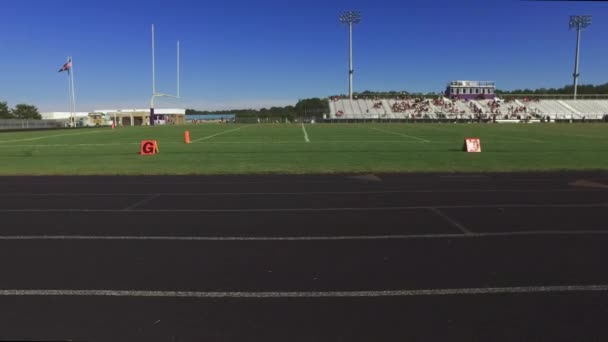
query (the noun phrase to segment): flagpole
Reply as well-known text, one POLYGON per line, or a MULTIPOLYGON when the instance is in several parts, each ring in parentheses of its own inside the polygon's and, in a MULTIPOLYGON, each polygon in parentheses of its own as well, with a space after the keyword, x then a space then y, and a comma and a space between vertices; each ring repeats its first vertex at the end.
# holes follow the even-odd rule
MULTIPOLYGON (((73 122, 73 117, 72 119, 73 114, 72 107, 72 91, 71 93, 72 86, 71 82, 72 82, 70 74, 70 69, 67 69, 68 75, 67 79, 68 81, 68 105, 69 109, 68 109, 70 114, 69 117, 69 126, 71 129, 73 122)), ((66 66, 70 61, 70 57, 69 56, 67 57, 66 66)))
POLYGON ((71 80, 71 84, 72 104, 72 118, 74 126, 75 127, 76 127, 75 118, 76 108, 75 93, 74 74, 74 64, 73 59, 74 58, 70 57, 71 63, 72 64, 70 69, 71 73, 70 74, 71 80))

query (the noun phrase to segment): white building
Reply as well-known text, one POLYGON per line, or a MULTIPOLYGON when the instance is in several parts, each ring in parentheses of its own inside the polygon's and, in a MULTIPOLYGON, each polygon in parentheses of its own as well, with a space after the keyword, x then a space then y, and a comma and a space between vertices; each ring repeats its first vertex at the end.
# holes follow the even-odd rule
MULTIPOLYGON (((75 121, 77 126, 109 126, 114 122, 119 126, 132 126, 149 125, 149 109, 108 109, 106 110, 96 110, 92 112, 78 112, 74 113, 75 121)), ((156 123, 161 125, 166 124, 185 124, 185 109, 155 109, 156 123)), ((68 125, 71 113, 69 112, 45 112, 40 114, 43 119, 59 121, 68 125)))
MULTIPOLYGON (((52 120, 60 122, 67 126, 70 122, 71 112, 41 112, 41 116, 43 120, 52 120)), ((89 126, 89 112, 75 112, 74 115, 75 121, 78 126, 89 126)))
MULTIPOLYGON (((108 116, 110 120, 115 122, 120 126, 132 126, 149 125, 150 118, 149 115, 149 109, 108 109, 106 110, 95 110, 93 114, 99 115, 108 116)), ((155 109, 156 124, 185 124, 185 117, 186 109, 155 109)))

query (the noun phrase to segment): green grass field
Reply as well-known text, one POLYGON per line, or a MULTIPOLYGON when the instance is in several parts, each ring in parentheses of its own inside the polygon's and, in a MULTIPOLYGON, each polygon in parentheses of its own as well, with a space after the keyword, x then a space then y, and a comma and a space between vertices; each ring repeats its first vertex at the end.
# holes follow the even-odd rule
POLYGON ((9 175, 214 174, 276 173, 459 172, 471 171, 479 172, 569 170, 608 170, 608 124, 331 124, 305 124, 305 129, 310 142, 305 141, 304 131, 301 124, 224 125, 208 124, 193 126, 129 127, 112 130, 108 128, 0 133, 0 175, 9 175), (155 139, 159 142, 160 154, 155 156, 139 156, 139 142, 144 139, 155 139), (480 155, 461 152, 464 137, 480 137, 483 151, 480 155), (182 134, 189 129, 193 143, 189 145, 184 144, 182 134))

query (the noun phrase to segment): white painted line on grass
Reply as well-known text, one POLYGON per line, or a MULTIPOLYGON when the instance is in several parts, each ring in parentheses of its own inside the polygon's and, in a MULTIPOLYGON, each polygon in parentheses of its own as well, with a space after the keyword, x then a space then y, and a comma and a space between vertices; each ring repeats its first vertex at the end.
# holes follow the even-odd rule
POLYGON ((487 238, 491 238, 529 236, 601 236, 608 235, 608 231, 602 230, 566 230, 534 231, 529 231, 502 232, 494 233, 446 234, 412 234, 390 235, 369 235, 335 236, 215 236, 116 236, 92 235, 88 236, 84 235, 42 235, 0 236, 0 241, 151 241, 184 242, 224 242, 239 241, 243 242, 284 241, 346 241, 369 240, 418 240, 487 238))
POLYGON ((306 129, 304 125, 304 123, 302 123, 301 126, 302 126, 302 130, 304 135, 304 139, 306 143, 310 143, 310 140, 307 133, 306 129))
POLYGON ((427 289, 383 290, 357 291, 267 291, 263 292, 235 291, 231 292, 173 291, 129 290, 88 290, 54 289, 50 290, 40 289, 10 289, 0 290, 0 296, 11 297, 18 297, 27 296, 31 297, 40 296, 85 297, 134 297, 157 298, 190 298, 194 299, 219 298, 256 298, 260 299, 269 298, 345 298, 368 297, 409 297, 432 296, 467 295, 531 294, 553 293, 608 292, 608 285, 564 285, 562 286, 531 286, 509 287, 463 288, 427 289))
POLYGON ((496 135, 497 136, 504 138, 513 139, 517 139, 525 142, 538 143, 545 143, 545 141, 534 139, 519 137, 514 136, 496 135))
POLYGON ((373 127, 370 127, 371 129, 386 133, 387 133, 400 136, 409 138, 428 143, 432 142, 431 141, 413 136, 408 135, 400 133, 390 131, 377 128, 373 127))
POLYGON ((225 131, 201 138, 194 140, 191 141, 191 143, 195 143, 196 142, 210 139, 217 136, 232 132, 237 131, 246 127, 247 126, 242 126, 237 128, 225 131))
MULTIPOLYGON (((126 142, 124 143, 105 143, 93 144, 95 143, 87 144, 40 144, 18 145, 0 145, 0 148, 11 148, 34 147, 97 147, 112 146, 135 145, 140 145, 140 143, 130 143, 126 142)), ((163 143, 167 145, 167 142, 163 143)), ((182 144, 184 143, 179 143, 182 144)))
POLYGON ((472 231, 468 229, 458 222, 442 212, 438 209, 434 208, 429 209, 434 213, 439 216, 452 225, 462 231, 465 235, 469 235, 472 234, 472 231))
POLYGON ((101 131, 97 130, 98 131, 92 131, 76 133, 67 133, 63 134, 49 135, 38 137, 22 139, 0 141, 0 143, 18 142, 25 141, 31 141, 44 139, 49 138, 67 136, 68 136, 91 134, 101 133, 112 132, 108 130, 101 131))
MULTIPOLYGON (((522 204, 505 204, 483 205, 459 205, 409 206, 387 207, 348 207, 330 208, 326 207, 312 208, 254 208, 232 209, 145 209, 123 210, 121 212, 170 213, 197 212, 204 213, 244 213, 249 212, 253 213, 258 212, 318 212, 361 211, 384 211, 434 209, 479 209, 502 208, 604 208, 608 207, 608 203, 595 203, 591 204, 532 204, 528 205, 522 204)), ((116 209, 84 209, 66 208, 64 209, 0 209, 0 213, 34 213, 57 212, 74 212, 93 213, 97 212, 101 213, 112 212, 116 212, 116 209)))

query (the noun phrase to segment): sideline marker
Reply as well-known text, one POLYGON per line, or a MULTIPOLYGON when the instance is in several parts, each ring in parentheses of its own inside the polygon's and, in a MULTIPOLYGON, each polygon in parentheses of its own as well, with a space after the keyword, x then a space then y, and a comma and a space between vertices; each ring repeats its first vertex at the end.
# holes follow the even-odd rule
POLYGON ((140 155, 154 155, 158 153, 159 153, 159 151, 158 144, 156 140, 145 140, 141 142, 140 153, 140 155))
POLYGON ((481 146, 480 139, 478 138, 465 138, 465 141, 463 147, 463 151, 465 151, 468 153, 481 153, 481 146))
POLYGON ((191 142, 190 138, 190 134, 189 131, 185 131, 184 134, 185 143, 188 144, 192 143, 191 142))

